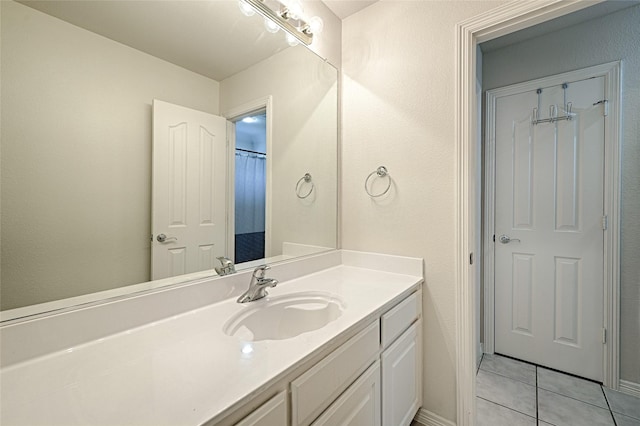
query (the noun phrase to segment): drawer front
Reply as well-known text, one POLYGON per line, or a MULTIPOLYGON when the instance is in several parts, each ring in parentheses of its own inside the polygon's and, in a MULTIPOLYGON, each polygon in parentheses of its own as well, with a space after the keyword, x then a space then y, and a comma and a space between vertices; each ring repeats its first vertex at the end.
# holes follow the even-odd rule
POLYGON ((379 322, 377 320, 337 349, 304 374, 291 383, 292 407, 292 425, 297 426, 307 426, 324 410, 369 366, 378 355, 379 347, 379 335, 380 331, 379 322))
POLYGON ((385 348, 395 340, 399 336, 419 317, 421 310, 421 291, 418 291, 407 298, 383 315, 381 320, 382 334, 382 347, 385 348))
POLYGON ((354 382, 311 426, 339 426, 343 425, 358 426, 381 426, 381 420, 380 367, 380 362, 376 361, 373 365, 354 382))
POLYGON ((259 407, 243 420, 236 424, 236 426, 281 426, 287 424, 287 410, 286 391, 282 391, 265 403, 259 407))

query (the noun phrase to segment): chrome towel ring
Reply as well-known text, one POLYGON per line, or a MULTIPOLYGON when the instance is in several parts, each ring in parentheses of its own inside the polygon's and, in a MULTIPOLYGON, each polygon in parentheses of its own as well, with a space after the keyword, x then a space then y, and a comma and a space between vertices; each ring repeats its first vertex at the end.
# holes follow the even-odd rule
POLYGON ((389 190, 391 186, 391 178, 389 173, 385 166, 379 166, 378 168, 367 176, 364 186, 366 191, 368 195, 374 198, 380 197, 386 194, 389 190), (382 192, 378 194, 372 194, 369 190, 368 186, 370 179, 375 175, 381 178, 387 177, 388 183, 386 189, 382 192))
POLYGON ((314 183, 312 181, 312 177, 309 173, 305 173, 305 175, 297 181, 296 188, 295 187, 296 196, 301 199, 306 199, 313 191, 315 187, 314 183), (309 191, 304 195, 300 195, 300 190, 303 182, 312 184, 311 185, 309 191))

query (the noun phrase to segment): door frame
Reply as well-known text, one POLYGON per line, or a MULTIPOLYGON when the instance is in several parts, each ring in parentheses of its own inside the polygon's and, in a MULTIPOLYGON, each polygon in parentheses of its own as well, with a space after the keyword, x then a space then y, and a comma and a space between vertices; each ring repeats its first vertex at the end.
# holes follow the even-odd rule
MULTIPOLYGON (((455 253, 456 381, 456 417, 458 426, 467 426, 475 424, 475 380, 476 336, 475 323, 477 314, 475 305, 477 297, 473 278, 479 262, 473 262, 473 249, 480 240, 480 231, 475 224, 477 211, 475 206, 476 194, 483 189, 475 176, 480 149, 477 139, 477 102, 475 90, 476 78, 476 49, 478 44, 594 5, 603 1, 559 0, 539 0, 535 2, 523 0, 515 0, 458 23, 455 30, 455 108, 454 112, 455 132, 455 200, 456 204, 455 253)), ((619 381, 617 359, 609 359, 609 364, 612 370, 607 376, 605 385, 617 389, 619 381)), ((619 233, 618 207, 612 213, 609 224, 612 233, 619 233)), ((609 121, 620 127, 620 111, 610 111, 609 121)), ((618 160, 614 163, 619 164, 619 140, 611 152, 618 160)), ((617 265, 614 271, 608 272, 615 275, 614 285, 619 286, 617 265)), ((607 177, 619 183, 619 174, 607 177)))
MULTIPOLYGON (((266 182, 265 217, 265 259, 271 256, 272 209, 271 195, 272 193, 272 159, 273 153, 272 134, 273 100, 271 95, 260 98, 258 98, 229 109, 222 114, 227 120, 234 123, 239 120, 256 112, 262 110, 266 110, 266 182)), ((229 184, 227 188, 228 203, 227 210, 227 252, 230 256, 234 256, 235 250, 235 126, 232 131, 227 133, 232 136, 227 142, 228 172, 228 180, 229 184)))
POLYGON ((619 331, 615 320, 619 307, 618 288, 615 284, 617 276, 615 265, 619 264, 619 235, 614 229, 613 222, 618 223, 617 205, 618 181, 611 178, 619 175, 619 163, 615 161, 612 149, 619 141, 619 127, 609 119, 612 111, 620 111, 620 83, 621 63, 617 61, 529 81, 487 91, 485 104, 486 118, 485 138, 483 147, 485 151, 483 162, 485 180, 484 191, 484 239, 483 243, 484 271, 484 339, 483 346, 485 353, 493 353, 495 348, 495 245, 493 238, 495 231, 495 175, 496 171, 495 154, 495 126, 497 99, 505 96, 534 91, 540 87, 558 86, 566 82, 572 82, 597 77, 604 77, 604 98, 607 102, 608 113, 605 117, 604 152, 604 193, 603 202, 604 214, 608 217, 610 222, 604 231, 603 246, 604 285, 602 298, 603 308, 603 325, 608 334, 603 349, 603 377, 606 384, 608 378, 615 376, 610 365, 613 359, 617 359, 619 344, 619 331))

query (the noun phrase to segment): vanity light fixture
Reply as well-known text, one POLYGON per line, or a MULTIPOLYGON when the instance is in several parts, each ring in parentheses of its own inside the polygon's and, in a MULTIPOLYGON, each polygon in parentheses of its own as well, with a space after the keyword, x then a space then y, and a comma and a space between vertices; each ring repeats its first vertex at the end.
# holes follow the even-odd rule
POLYGON ((243 0, 238 0, 238 6, 242 14, 248 17, 253 16, 255 13, 255 9, 248 4, 248 3, 243 0))
POLYGON ((280 27, 271 19, 265 16, 264 21, 264 25, 267 32, 272 33, 276 33, 279 31, 280 27))
POLYGON ((299 42, 297 38, 288 33, 287 32, 286 37, 287 42, 291 47, 295 46, 299 44, 299 42))
MULTIPOLYGON (((277 32, 280 27, 286 32, 288 43, 293 46, 299 41, 309 46, 312 43, 314 34, 318 34, 322 31, 323 25, 322 19, 316 16, 306 21, 302 16, 303 13, 302 6, 299 0, 287 0, 286 4, 278 0, 240 0, 240 2, 249 5, 265 18, 265 26, 269 32, 277 32)), ((239 6, 245 15, 244 6, 239 6)))

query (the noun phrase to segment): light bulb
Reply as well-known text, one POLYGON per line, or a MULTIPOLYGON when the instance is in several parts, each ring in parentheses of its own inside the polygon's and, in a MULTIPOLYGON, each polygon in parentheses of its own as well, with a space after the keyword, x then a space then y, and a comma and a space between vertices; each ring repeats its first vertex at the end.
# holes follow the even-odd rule
POLYGON ((321 33, 323 29, 324 26, 323 21, 320 17, 316 16, 313 17, 308 20, 309 29, 312 34, 316 35, 321 33))
POLYGON ((303 14, 303 10, 302 3, 298 0, 291 0, 287 2, 287 7, 289 14, 291 18, 296 20, 300 18, 303 14))
POLYGON ((238 6, 242 14, 248 17, 253 16, 255 13, 255 9, 250 5, 243 0, 238 0, 238 6))
POLYGON ((269 18, 265 18, 264 23, 265 28, 268 32, 273 33, 277 33, 279 29, 279 26, 269 18))
POLYGON ((299 43, 298 39, 292 35, 288 33, 287 32, 286 37, 287 42, 291 47, 298 45, 299 43))

